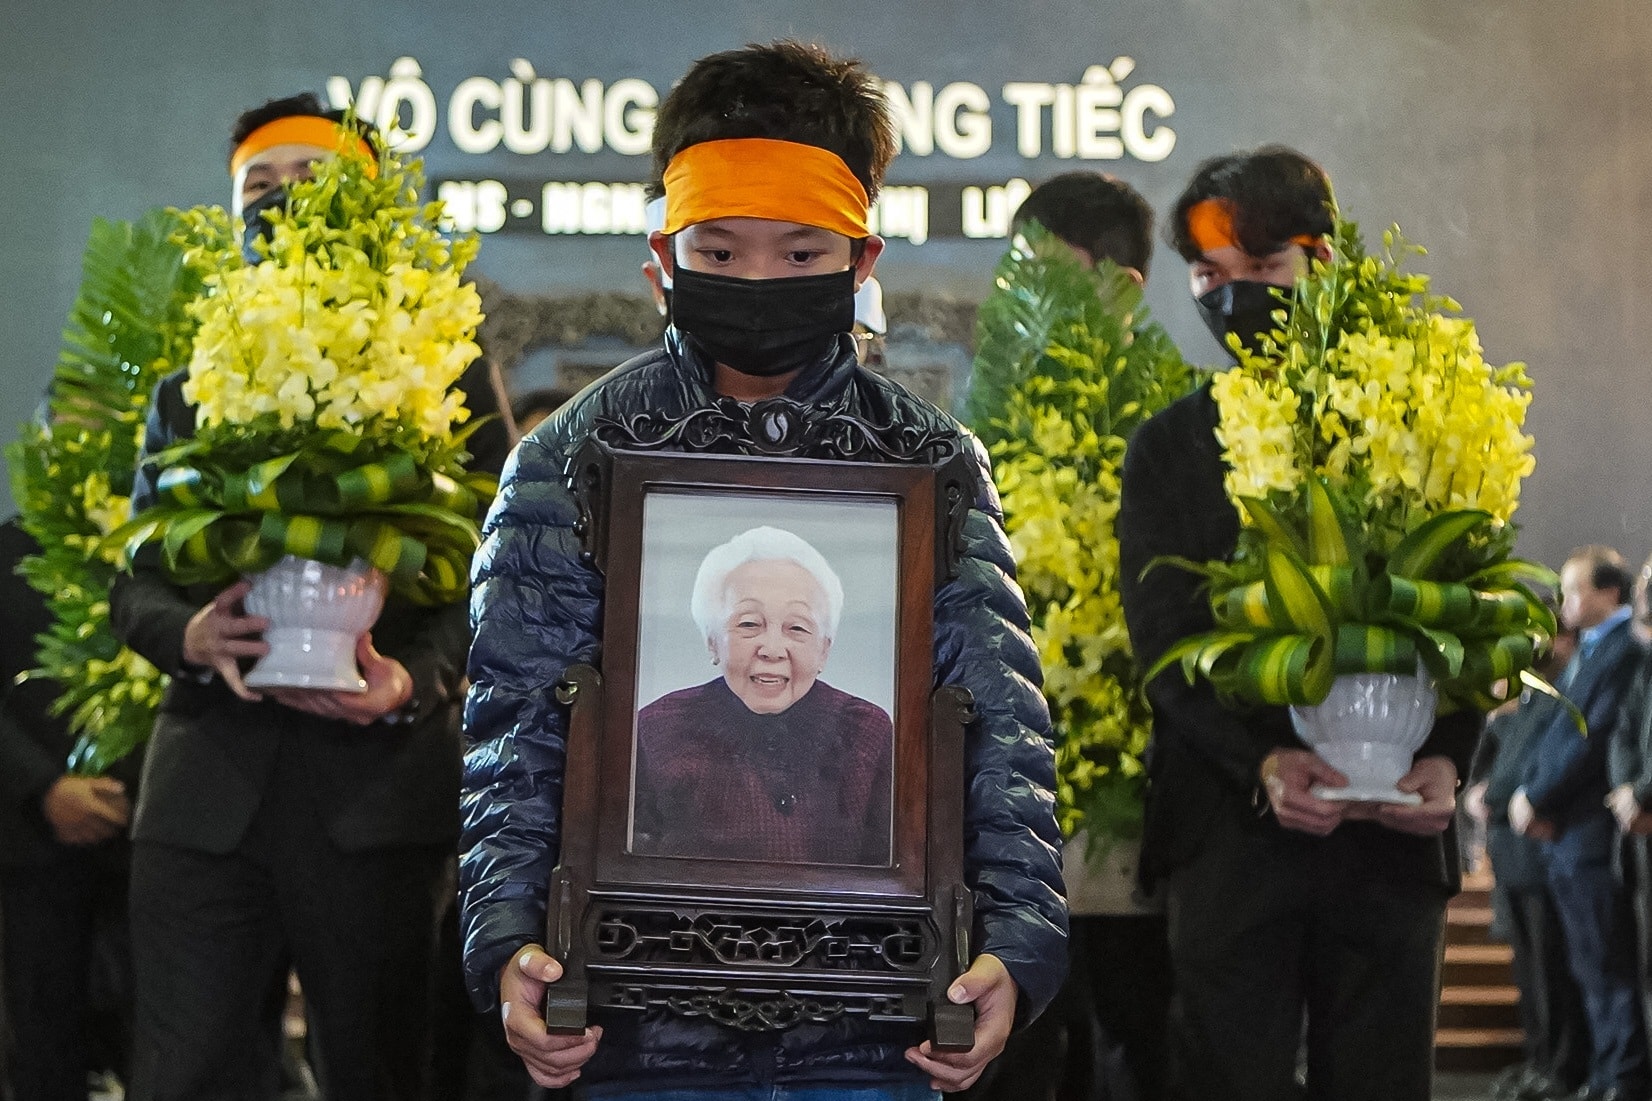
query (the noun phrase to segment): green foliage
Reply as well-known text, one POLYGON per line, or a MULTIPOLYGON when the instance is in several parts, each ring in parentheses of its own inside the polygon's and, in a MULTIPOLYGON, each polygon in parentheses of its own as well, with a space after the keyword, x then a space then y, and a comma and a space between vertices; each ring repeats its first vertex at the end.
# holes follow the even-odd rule
POLYGON ((1066 834, 1085 826, 1097 840, 1091 853, 1105 854, 1110 838, 1139 836, 1145 750, 1152 720, 1124 625, 1118 590, 1118 542, 1114 531, 1122 461, 1129 436, 1143 421, 1192 389, 1192 373, 1162 328, 1148 320, 1137 284, 1110 262, 1089 270, 1060 240, 1031 225, 995 271, 995 290, 978 312, 977 348, 965 418, 988 445, 1041 660, 1056 738, 1058 817, 1066 834))
MULTIPOLYGON (((114 556, 103 549, 103 537, 125 519, 149 396, 157 381, 186 360, 194 325, 185 308, 202 287, 202 271, 187 262, 176 237, 185 217, 176 211, 155 211, 135 223, 95 221, 87 243, 81 289, 71 311, 53 381, 47 423, 28 423, 7 453, 24 526, 41 544, 43 553, 24 562, 21 572, 48 600, 57 621, 39 640, 37 675, 51 679, 64 689, 56 705, 80 738, 68 764, 78 773, 99 774, 148 738, 165 681, 163 674, 115 639, 109 627, 108 593, 117 568, 114 556)), ((227 235, 227 221, 221 210, 190 215, 200 224, 227 235)))

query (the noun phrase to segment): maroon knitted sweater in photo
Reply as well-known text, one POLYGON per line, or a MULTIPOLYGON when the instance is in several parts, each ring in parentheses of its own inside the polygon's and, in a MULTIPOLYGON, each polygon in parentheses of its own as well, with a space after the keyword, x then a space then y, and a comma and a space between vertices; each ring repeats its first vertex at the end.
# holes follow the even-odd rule
POLYGON ((820 681, 786 711, 770 715, 753 713, 720 679, 665 695, 640 710, 637 721, 632 852, 642 855, 882 866, 890 860, 893 727, 883 709, 820 681))

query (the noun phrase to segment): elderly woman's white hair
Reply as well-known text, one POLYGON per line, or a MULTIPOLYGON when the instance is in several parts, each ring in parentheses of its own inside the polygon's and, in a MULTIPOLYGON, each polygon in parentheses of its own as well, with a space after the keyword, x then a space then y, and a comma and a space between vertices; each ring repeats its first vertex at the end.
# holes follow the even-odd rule
POLYGON ((835 638, 843 607, 843 591, 840 579, 825 558, 808 542, 793 532, 769 526, 759 526, 742 532, 707 553, 697 572, 691 598, 691 616, 708 643, 714 643, 717 632, 723 629, 726 615, 726 582, 730 573, 748 561, 785 560, 794 561, 817 580, 826 598, 826 607, 821 609, 823 634, 828 641, 835 638))

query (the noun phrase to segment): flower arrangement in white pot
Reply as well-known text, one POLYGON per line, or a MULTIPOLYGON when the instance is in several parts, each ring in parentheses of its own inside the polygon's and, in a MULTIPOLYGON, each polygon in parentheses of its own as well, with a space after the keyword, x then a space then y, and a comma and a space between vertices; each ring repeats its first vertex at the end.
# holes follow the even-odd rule
POLYGON ((1213 381, 1228 494, 1243 521, 1238 548, 1230 561, 1168 563, 1204 574, 1217 627, 1172 646, 1149 675, 1179 661, 1189 679, 1203 675, 1222 693, 1261 703, 1291 705, 1298 734, 1351 780, 1349 787, 1315 794, 1352 799, 1412 801, 1394 788, 1439 709, 1488 710, 1497 704, 1495 685, 1520 681, 1553 692, 1531 669, 1556 627, 1536 589, 1554 586, 1553 572, 1512 555, 1521 482, 1535 466, 1523 420, 1532 395, 1523 364, 1488 364, 1473 325, 1448 298, 1429 293, 1427 277, 1401 271, 1395 256, 1416 250, 1390 229, 1381 256, 1368 255, 1353 223, 1337 228, 1334 257, 1280 293, 1274 328, 1254 350, 1235 343, 1238 363, 1213 381))
POLYGON ((204 216, 195 220, 197 261, 213 271, 191 311, 198 323, 182 395, 195 407, 195 435, 156 455, 157 501, 109 536, 130 557, 146 544, 158 544, 164 568, 180 585, 254 579, 247 609, 271 617, 270 653, 248 677, 247 684, 355 688, 354 642, 376 617, 386 589, 421 604, 449 603, 465 593, 480 511, 495 489, 493 477, 465 470, 465 441, 475 427, 456 383, 480 351, 473 338, 482 317, 478 294, 461 276, 478 248, 474 236, 448 240, 438 229, 440 204, 419 204, 419 169, 387 154, 376 161, 349 154, 319 163, 313 178, 291 185, 288 207, 265 214, 273 232, 249 263, 237 241, 204 216), (349 612, 330 608, 329 594, 367 601, 349 612))

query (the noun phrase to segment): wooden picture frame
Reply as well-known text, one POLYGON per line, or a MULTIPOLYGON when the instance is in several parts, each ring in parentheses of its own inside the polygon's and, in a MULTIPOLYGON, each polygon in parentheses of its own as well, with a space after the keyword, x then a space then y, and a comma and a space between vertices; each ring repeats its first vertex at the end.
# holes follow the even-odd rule
POLYGON ((963 881, 964 725, 973 718, 966 690, 933 687, 934 590, 956 573, 963 518, 974 498, 976 468, 954 436, 880 427, 828 409, 773 398, 749 407, 725 400, 676 420, 651 414, 597 422, 569 469, 588 561, 606 576, 602 668, 574 666, 557 689, 570 710, 560 860, 551 882, 546 943, 565 969, 546 997, 547 1025, 567 1034, 584 1029, 591 1010, 659 1009, 755 1032, 851 1016, 921 1025, 937 1051, 965 1051, 973 1045, 973 1007, 951 1005, 945 991, 971 961, 972 898, 963 881), (823 567, 803 551, 781 563, 770 592, 801 620, 739 611, 747 572, 716 572, 722 550, 758 530, 819 550, 823 567), (778 672, 750 671, 780 646, 740 639, 771 629, 830 635, 778 672), (841 616, 825 612, 835 582, 841 616))

